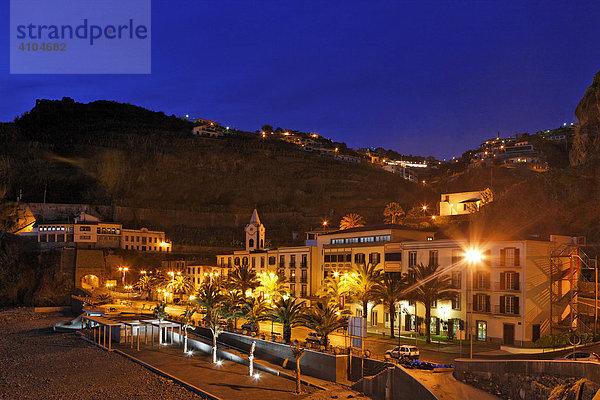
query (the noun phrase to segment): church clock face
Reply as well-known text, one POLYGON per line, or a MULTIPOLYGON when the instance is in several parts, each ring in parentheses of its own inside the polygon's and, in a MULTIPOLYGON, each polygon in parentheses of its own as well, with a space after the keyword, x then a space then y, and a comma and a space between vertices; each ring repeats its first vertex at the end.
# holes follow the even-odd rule
POLYGON ((255 231, 255 227, 253 226, 249 226, 247 229, 247 230, 249 234, 253 234, 255 231))

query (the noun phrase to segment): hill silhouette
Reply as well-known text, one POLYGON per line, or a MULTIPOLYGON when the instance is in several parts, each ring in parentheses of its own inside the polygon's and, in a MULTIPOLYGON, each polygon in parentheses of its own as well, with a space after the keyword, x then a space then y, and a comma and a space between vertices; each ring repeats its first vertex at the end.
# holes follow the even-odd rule
MULTIPOLYGON (((351 211, 361 213, 369 223, 381 222, 383 209, 388 202, 397 201, 406 207, 425 202, 434 202, 438 196, 431 190, 369 165, 341 162, 328 157, 301 151, 297 146, 274 139, 263 139, 252 133, 235 131, 221 138, 198 137, 191 134, 192 125, 190 121, 128 104, 100 101, 84 104, 66 98, 62 100, 38 100, 35 107, 11 123, 0 125, 0 185, 6 188, 7 198, 14 199, 21 193, 24 202, 43 202, 56 203, 83 203, 163 210, 181 210, 194 213, 249 213, 257 206, 269 223, 269 213, 294 213, 296 217, 286 221, 273 219, 270 231, 275 231, 282 241, 290 241, 292 231, 300 232, 320 225, 321 218, 329 218, 335 225, 345 213, 351 211)), ((174 227, 166 220, 155 228, 172 229, 176 239, 192 244, 208 232, 201 227, 174 227)), ((219 232, 229 240, 240 235, 236 230, 219 232)))

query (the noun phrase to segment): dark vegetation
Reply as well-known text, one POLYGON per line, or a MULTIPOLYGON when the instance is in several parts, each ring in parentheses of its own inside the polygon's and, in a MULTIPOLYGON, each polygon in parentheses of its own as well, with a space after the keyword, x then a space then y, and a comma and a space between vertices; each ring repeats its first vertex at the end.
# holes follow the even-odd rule
MULTIPOLYGON (((213 139, 191 136, 192 124, 188 121, 126 104, 104 101, 82 104, 64 98, 60 101, 39 100, 33 109, 10 124, 0 125, 0 185, 6 188, 7 198, 14 199, 21 193, 24 202, 42 202, 55 203, 86 203, 169 210, 182 210, 195 213, 250 213, 255 206, 264 214, 295 212, 297 217, 286 220, 274 219, 269 231, 280 233, 283 240, 290 240, 292 231, 300 232, 320 225, 321 218, 328 218, 336 223, 348 211, 360 212, 371 223, 381 222, 383 209, 388 202, 397 201, 407 208, 415 204, 435 201, 435 195, 429 190, 371 166, 340 162, 327 157, 300 151, 297 146, 274 139, 260 139, 257 134, 237 131, 222 138, 213 139)), ((174 240, 219 245, 222 238, 212 237, 207 243, 202 226, 171 226, 169 221, 164 221, 158 228, 174 231, 174 240)), ((239 235, 239 228, 213 226, 230 242, 233 235, 239 235)), ((237 222, 242 227, 246 220, 237 222)))

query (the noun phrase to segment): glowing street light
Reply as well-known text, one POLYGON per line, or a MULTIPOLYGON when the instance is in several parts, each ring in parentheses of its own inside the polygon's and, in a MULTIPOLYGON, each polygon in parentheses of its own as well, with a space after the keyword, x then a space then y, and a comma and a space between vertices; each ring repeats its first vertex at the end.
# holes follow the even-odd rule
POLYGON ((128 272, 128 267, 119 267, 118 269, 121 273, 122 271, 122 285, 125 286, 125 277, 127 270, 128 272))

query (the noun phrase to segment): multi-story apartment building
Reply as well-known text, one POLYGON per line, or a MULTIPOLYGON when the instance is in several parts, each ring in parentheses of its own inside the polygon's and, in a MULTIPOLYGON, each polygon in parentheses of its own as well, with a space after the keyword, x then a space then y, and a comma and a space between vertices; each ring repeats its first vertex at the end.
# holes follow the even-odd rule
POLYGON ((130 229, 123 229, 122 239, 122 248, 129 250, 136 250, 146 252, 170 252, 172 245, 166 241, 165 233, 161 231, 149 231, 146 227, 138 230, 130 229))
POLYGON ((165 232, 151 231, 145 228, 139 230, 123 229, 121 223, 103 222, 98 218, 88 214, 82 213, 71 222, 50 222, 37 224, 37 236, 41 248, 74 247, 84 249, 102 249, 119 248, 149 252, 170 252, 172 245, 166 239, 165 232))
MULTIPOLYGON (((383 225, 335 231, 312 232, 307 238, 306 246, 288 247, 269 249, 262 248, 265 230, 255 210, 250 223, 246 228, 246 249, 217 256, 217 266, 226 270, 244 264, 258 274, 268 271, 279 271, 285 275, 289 283, 290 292, 299 297, 315 300, 324 280, 332 276, 342 279, 363 264, 375 264, 382 272, 401 275, 409 273, 413 266, 436 264, 441 277, 446 275, 452 284, 452 298, 435 302, 431 305, 431 320, 416 324, 425 314, 424 305, 418 302, 401 301, 397 304, 394 317, 396 329, 407 331, 429 329, 434 334, 456 334, 460 329, 472 332, 475 340, 521 345, 532 343, 541 336, 550 332, 550 322, 559 323, 568 313, 568 303, 556 304, 553 312, 550 298, 561 300, 570 289, 569 274, 569 262, 553 256, 559 244, 555 240, 495 239, 476 242, 435 237, 435 232, 411 229, 397 225, 383 225), (475 260, 468 260, 468 251, 475 251, 482 258, 475 260)), ((391 319, 387 309, 380 305, 369 305, 367 318, 368 326, 389 327, 391 319)), ((353 315, 362 316, 363 309, 360 303, 348 305, 353 315)))
POLYGON ((288 289, 295 296, 307 299, 314 298, 321 282, 318 274, 313 273, 313 269, 318 265, 318 254, 316 246, 306 246, 284 247, 273 249, 264 249, 265 237, 265 227, 260 221, 257 211, 254 210, 250 223, 245 227, 246 237, 246 249, 227 254, 221 254, 217 256, 217 266, 226 270, 241 265, 247 266, 258 275, 265 272, 276 272, 286 277, 288 289))

